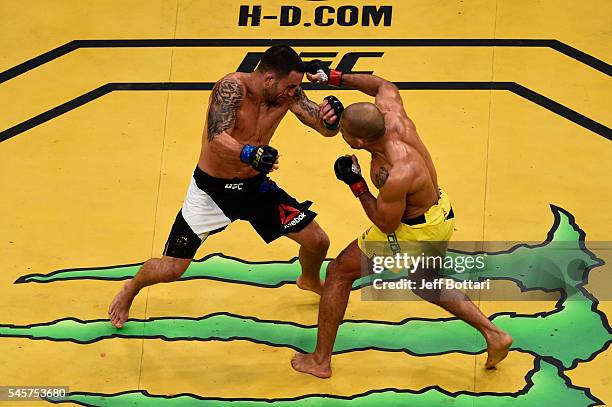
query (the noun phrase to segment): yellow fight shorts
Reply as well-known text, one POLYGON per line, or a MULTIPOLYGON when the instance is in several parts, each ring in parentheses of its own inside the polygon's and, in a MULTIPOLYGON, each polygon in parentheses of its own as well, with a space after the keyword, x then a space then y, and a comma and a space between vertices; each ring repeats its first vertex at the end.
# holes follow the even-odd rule
POLYGON ((375 256, 391 256, 397 253, 407 252, 416 255, 423 251, 427 251, 426 244, 414 244, 410 242, 431 242, 439 249, 438 241, 446 247, 444 243, 449 241, 454 231, 454 215, 448 195, 440 187, 438 202, 432 206, 422 215, 413 219, 405 219, 392 234, 383 233, 376 225, 373 225, 357 239, 359 246, 369 259, 375 256))

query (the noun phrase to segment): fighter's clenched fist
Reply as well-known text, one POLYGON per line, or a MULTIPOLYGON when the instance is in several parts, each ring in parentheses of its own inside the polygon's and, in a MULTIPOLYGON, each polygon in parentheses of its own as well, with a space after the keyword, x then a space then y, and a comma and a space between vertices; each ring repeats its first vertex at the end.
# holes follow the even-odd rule
POLYGON ((340 118, 344 109, 342 102, 336 97, 331 95, 324 98, 324 101, 320 105, 320 111, 319 115, 324 125, 329 129, 333 130, 337 130, 339 127, 340 118))
POLYGON ((278 151, 273 147, 265 145, 256 147, 256 146, 246 144, 243 148, 240 155, 241 161, 249 165, 258 171, 264 173, 268 173, 278 168, 278 151))

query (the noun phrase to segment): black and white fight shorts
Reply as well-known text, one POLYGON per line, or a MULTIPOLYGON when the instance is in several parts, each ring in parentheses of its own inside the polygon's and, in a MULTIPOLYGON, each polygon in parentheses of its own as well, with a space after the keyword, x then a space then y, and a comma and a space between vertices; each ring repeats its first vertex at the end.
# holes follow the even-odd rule
POLYGON ((300 203, 282 189, 273 181, 263 174, 247 179, 221 179, 210 176, 196 166, 182 207, 176 217, 164 249, 164 255, 177 258, 192 259, 201 244, 209 235, 219 232, 236 219, 248 221, 265 242, 269 243, 285 234, 299 231, 312 222, 316 214, 308 209, 313 202, 308 201, 300 203))

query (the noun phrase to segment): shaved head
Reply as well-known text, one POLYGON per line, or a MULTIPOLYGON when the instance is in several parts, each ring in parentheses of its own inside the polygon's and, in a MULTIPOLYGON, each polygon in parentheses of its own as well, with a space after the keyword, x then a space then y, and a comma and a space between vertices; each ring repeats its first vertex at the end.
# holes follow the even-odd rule
POLYGON ((376 105, 368 102, 361 102, 352 104, 345 109, 341 117, 341 126, 343 133, 347 133, 348 136, 361 139, 365 141, 371 141, 380 138, 385 133, 385 125, 383 115, 376 105))

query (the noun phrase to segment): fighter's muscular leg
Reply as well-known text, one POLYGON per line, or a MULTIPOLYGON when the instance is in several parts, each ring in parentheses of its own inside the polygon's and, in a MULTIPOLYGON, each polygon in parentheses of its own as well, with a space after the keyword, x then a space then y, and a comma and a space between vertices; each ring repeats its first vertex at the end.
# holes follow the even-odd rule
POLYGON ((299 255, 299 261, 303 272, 297 281, 297 286, 302 289, 309 290, 321 295, 322 289, 322 282, 319 277, 321 266, 326 257, 330 242, 328 236, 314 220, 299 232, 286 234, 288 237, 300 244, 299 255))
POLYGON ((134 298, 142 288, 161 282, 170 282, 179 279, 191 262, 191 259, 184 259, 165 256, 161 258, 153 258, 145 262, 138 272, 135 277, 125 282, 120 292, 116 295, 111 304, 108 311, 112 325, 118 328, 122 328, 126 320, 127 322, 130 307, 134 298))
POLYGON ((344 316, 352 284, 355 280, 361 277, 361 263, 363 255, 355 240, 328 265, 324 288, 319 308, 317 345, 314 354, 296 354, 291 363, 294 369, 301 372, 309 373, 322 378, 331 377, 331 357, 338 328, 344 316))
MULTIPOLYGON (((425 290, 423 291, 416 289, 412 291, 424 299, 441 307, 450 313, 472 326, 480 332, 486 340, 488 356, 485 366, 488 368, 492 368, 506 357, 512 342, 511 336, 494 325, 476 306, 469 298, 466 294, 456 289, 447 289, 443 288, 438 290, 425 290)), ((411 278, 416 281, 418 281, 417 285, 420 286, 420 280, 432 280, 438 278, 438 273, 435 271, 421 270, 416 272, 411 278)))

